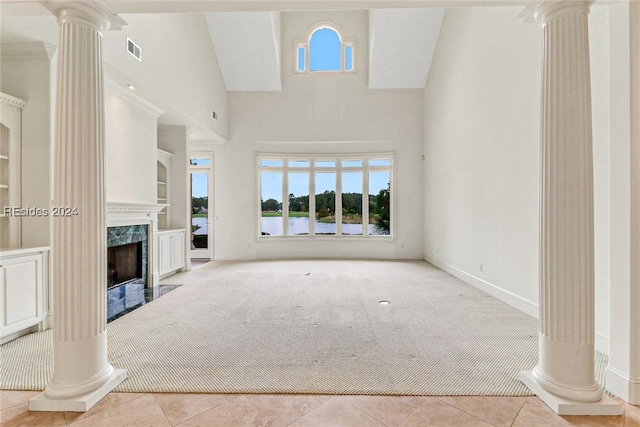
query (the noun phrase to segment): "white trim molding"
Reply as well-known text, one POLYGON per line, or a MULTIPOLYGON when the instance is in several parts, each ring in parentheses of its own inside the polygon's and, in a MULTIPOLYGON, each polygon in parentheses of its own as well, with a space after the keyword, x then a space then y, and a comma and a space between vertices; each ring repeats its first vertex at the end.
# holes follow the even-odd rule
POLYGON ((121 202, 107 202, 106 206, 107 220, 107 227, 143 224, 154 224, 153 230, 156 231, 157 217, 158 213, 168 205, 161 204, 144 204, 121 202))
POLYGON ((606 370, 606 387, 609 392, 619 397, 633 405, 637 405, 640 404, 640 378, 633 378, 616 369, 609 365, 606 370))
POLYGON ((3 102, 18 108, 24 108, 27 102, 19 98, 0 92, 0 102, 3 102))
POLYGON ((431 264, 461 280, 494 297, 531 316, 537 319, 539 318, 539 309, 538 304, 504 289, 497 285, 493 284, 453 266, 446 263, 427 256, 423 258, 431 264))
POLYGON ((143 98, 131 90, 111 79, 105 76, 104 81, 104 85, 106 89, 110 90, 139 107, 152 114, 157 118, 165 112, 161 109, 143 98))

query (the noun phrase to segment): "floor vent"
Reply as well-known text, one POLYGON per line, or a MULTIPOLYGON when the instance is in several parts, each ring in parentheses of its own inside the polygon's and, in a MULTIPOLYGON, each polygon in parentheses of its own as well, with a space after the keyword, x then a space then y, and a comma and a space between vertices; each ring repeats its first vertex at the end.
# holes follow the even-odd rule
POLYGON ((127 49, 129 53, 133 56, 139 61, 141 61, 141 48, 131 40, 127 37, 127 49))

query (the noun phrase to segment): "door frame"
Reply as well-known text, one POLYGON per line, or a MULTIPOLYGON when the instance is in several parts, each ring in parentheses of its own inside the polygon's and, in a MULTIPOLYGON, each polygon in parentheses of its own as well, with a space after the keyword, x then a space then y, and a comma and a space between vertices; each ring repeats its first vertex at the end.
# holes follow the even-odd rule
MULTIPOLYGON (((191 177, 193 173, 208 173, 208 178, 207 183, 208 189, 207 193, 208 199, 207 210, 208 216, 207 245, 207 249, 190 249, 189 253, 191 259, 214 259, 214 221, 215 216, 214 192, 214 153, 197 151, 198 152, 191 152, 189 158, 189 181, 191 190, 191 177), (192 165, 190 161, 194 159, 210 159, 210 165, 198 166, 200 165, 192 165)), ((189 194, 189 223, 191 226, 192 205, 191 207, 192 194, 189 194)))

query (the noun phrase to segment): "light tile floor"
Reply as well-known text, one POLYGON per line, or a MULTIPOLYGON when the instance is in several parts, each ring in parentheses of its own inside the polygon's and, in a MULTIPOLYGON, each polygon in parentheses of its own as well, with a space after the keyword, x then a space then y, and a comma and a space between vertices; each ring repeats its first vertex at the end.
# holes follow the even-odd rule
POLYGON ((144 426, 182 426, 231 427, 250 426, 255 427, 314 426, 325 427, 408 426, 505 427, 546 427, 565 426, 640 427, 640 406, 633 406, 623 402, 624 412, 623 416, 603 417, 557 416, 536 397, 414 397, 301 395, 246 395, 111 393, 87 413, 28 412, 27 400, 38 392, 0 391, 0 425, 5 426, 89 426, 93 427, 144 426))

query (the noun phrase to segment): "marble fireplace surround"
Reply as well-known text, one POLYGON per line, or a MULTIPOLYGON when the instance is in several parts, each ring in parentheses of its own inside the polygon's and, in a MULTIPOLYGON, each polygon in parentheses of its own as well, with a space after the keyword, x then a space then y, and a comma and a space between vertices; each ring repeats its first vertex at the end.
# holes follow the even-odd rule
MULTIPOLYGON (((106 207, 106 216, 107 234, 110 234, 109 228, 114 227, 123 227, 116 230, 111 230, 111 236, 122 236, 129 235, 138 241, 142 238, 142 229, 146 228, 146 242, 142 244, 146 247, 146 252, 143 247, 143 258, 146 258, 146 267, 143 259, 143 269, 146 269, 145 275, 148 288, 159 283, 159 276, 158 267, 154 261, 154 253, 157 248, 154 248, 154 234, 158 231, 157 224, 158 214, 166 205, 129 203, 117 202, 107 202, 106 207)), ((122 239, 117 239, 119 244, 122 244, 122 239)))

